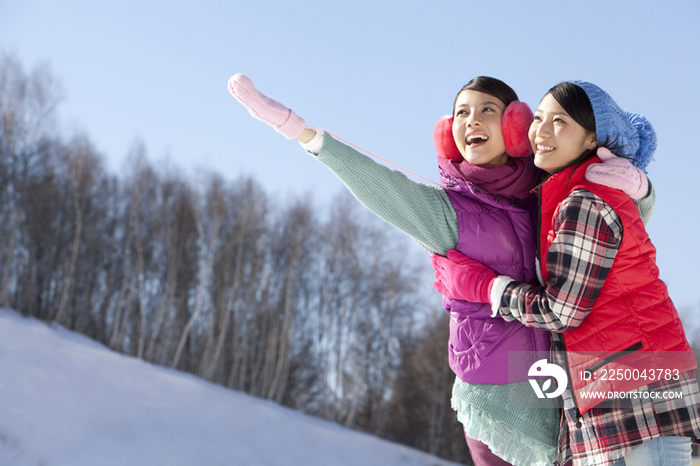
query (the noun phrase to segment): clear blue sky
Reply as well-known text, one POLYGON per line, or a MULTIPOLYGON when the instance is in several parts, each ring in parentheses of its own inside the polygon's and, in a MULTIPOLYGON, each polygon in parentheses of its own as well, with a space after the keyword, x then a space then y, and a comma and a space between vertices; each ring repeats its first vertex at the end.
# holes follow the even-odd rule
POLYGON ((311 126, 322 127, 430 179, 437 179, 431 132, 436 119, 450 111, 455 92, 474 75, 489 75, 501 78, 515 88, 522 100, 535 107, 548 88, 562 79, 587 79, 606 89, 624 109, 645 114, 658 130, 659 146, 649 172, 658 194, 656 214, 648 229, 657 248, 661 272, 678 307, 697 306, 700 301, 697 267, 700 262, 700 208, 698 203, 700 103, 700 1, 673 1, 456 1, 251 1, 73 1, 0 0, 0 50, 16 54, 27 69, 46 61, 63 84, 66 96, 59 110, 67 132, 81 130, 89 135, 114 172, 126 169, 124 161, 136 137, 144 141, 152 162, 166 161, 184 171, 215 170, 232 181, 242 174, 253 175, 273 197, 312 194, 319 203, 343 189, 339 181, 298 147, 250 116, 226 91, 226 80, 237 71, 247 73, 262 91, 294 109, 311 126))

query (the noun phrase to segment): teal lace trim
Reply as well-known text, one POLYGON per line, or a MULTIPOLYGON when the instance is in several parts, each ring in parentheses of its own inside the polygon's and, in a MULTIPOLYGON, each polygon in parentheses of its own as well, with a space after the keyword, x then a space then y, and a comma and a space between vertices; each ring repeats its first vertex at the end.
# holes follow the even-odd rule
POLYGON ((527 402, 532 402, 534 394, 528 381, 506 385, 491 385, 469 384, 457 379, 453 387, 452 406, 469 437, 485 443, 495 455, 516 466, 551 466, 556 459, 560 412, 558 400, 538 400, 547 407, 526 407, 527 402))

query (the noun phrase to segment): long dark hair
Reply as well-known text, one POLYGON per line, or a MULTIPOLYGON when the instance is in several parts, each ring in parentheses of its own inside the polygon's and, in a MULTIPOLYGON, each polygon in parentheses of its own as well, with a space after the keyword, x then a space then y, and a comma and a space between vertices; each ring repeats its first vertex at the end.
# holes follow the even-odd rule
POLYGON ((512 102, 519 100, 517 94, 512 88, 502 81, 495 78, 484 76, 478 76, 469 81, 466 85, 462 87, 455 98, 455 102, 453 105, 453 115, 457 99, 462 92, 466 90, 471 90, 490 95, 499 99, 507 106, 512 102))
MULTIPOLYGON (((583 127, 586 132, 596 134, 596 127, 595 116, 593 108, 589 98, 583 88, 571 82, 561 82, 550 89, 548 92, 555 99, 574 121, 583 127)), ((561 170, 573 166, 577 167, 583 164, 596 154, 597 148, 598 147, 584 151, 581 155, 566 166, 561 170)), ((602 145, 599 140, 597 145, 602 145)))

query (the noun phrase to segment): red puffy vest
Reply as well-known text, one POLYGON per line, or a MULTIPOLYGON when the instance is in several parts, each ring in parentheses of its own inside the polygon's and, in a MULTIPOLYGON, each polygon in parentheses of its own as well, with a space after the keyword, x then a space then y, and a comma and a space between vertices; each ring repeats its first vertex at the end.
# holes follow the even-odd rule
POLYGON ((578 408, 581 414, 612 396, 662 380, 678 377, 679 373, 694 369, 697 365, 676 310, 668 294, 667 287, 659 277, 659 270, 656 264, 656 250, 651 242, 633 201, 622 191, 589 182, 585 178, 585 171, 590 164, 601 162, 596 156, 576 169, 571 167, 553 175, 542 185, 541 198, 540 260, 543 280, 547 278, 547 253, 556 235, 555 222, 561 202, 575 189, 585 189, 597 195, 613 208, 620 218, 623 226, 623 236, 620 248, 593 308, 576 329, 562 333, 566 348, 569 375, 578 408))

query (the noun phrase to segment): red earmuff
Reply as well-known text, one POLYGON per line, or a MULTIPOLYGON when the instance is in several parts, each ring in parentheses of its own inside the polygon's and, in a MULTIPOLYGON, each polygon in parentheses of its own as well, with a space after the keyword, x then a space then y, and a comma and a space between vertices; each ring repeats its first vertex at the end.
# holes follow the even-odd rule
POLYGON ((438 120, 433 131, 433 140, 439 158, 451 160, 457 163, 461 162, 463 158, 457 147, 453 136, 452 129, 453 119, 452 115, 445 115, 438 120))
POLYGON ((502 117, 502 129, 506 152, 513 157, 526 157, 532 154, 532 148, 528 137, 529 128, 534 119, 534 115, 530 108, 526 103, 518 101, 514 101, 506 107, 502 117))
MULTIPOLYGON (((512 157, 526 157, 532 154, 532 150, 528 135, 529 128, 535 117, 526 102, 514 101, 506 107, 502 117, 502 129, 506 152, 512 157)), ((439 119, 434 128, 433 133, 434 144, 439 158, 447 159, 459 163, 464 159, 456 146, 452 132, 453 115, 445 115, 439 119)))

